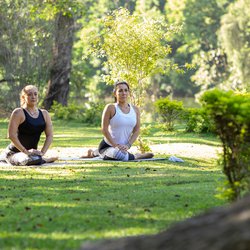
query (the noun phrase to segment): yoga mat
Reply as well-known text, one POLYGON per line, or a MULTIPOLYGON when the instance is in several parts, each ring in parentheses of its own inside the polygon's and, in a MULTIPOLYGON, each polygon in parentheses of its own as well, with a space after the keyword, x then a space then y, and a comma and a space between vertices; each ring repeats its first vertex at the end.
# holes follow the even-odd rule
MULTIPOLYGON (((102 161, 109 162, 107 161, 112 162, 126 162, 124 161, 107 160, 103 160, 103 159, 99 157, 89 158, 72 157, 61 157, 57 160, 62 161, 102 161)), ((147 159, 143 159, 131 160, 128 162, 133 162, 148 161, 152 161, 167 160, 167 158, 149 158, 147 159)))

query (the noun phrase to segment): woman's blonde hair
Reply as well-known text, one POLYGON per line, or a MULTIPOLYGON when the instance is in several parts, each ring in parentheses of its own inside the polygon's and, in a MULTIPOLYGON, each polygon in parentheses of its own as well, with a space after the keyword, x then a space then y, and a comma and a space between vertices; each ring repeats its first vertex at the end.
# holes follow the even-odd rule
POLYGON ((20 97, 20 103, 21 107, 25 107, 24 106, 26 102, 25 101, 25 96, 29 93, 27 92, 31 89, 35 89, 38 90, 36 86, 32 85, 27 85, 21 90, 20 97))

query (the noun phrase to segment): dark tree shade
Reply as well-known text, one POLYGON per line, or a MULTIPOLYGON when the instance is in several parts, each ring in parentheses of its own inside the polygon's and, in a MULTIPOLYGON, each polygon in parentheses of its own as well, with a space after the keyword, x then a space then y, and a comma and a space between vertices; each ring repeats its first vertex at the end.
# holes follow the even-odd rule
POLYGON ((107 240, 96 244, 92 243, 88 244, 84 244, 81 250, 131 250, 210 250, 250 250, 250 239, 249 235, 250 229, 250 196, 249 196, 228 207, 215 209, 203 215, 200 215, 180 223, 173 227, 156 235, 149 235, 111 240, 107 240))

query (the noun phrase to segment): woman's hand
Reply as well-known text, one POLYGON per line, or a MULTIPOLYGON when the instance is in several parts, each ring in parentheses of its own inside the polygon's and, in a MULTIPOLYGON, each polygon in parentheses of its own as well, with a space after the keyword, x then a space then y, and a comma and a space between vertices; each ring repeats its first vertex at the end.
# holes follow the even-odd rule
POLYGON ((43 152, 36 149, 29 149, 28 151, 27 149, 28 155, 38 155, 42 156, 45 154, 43 152))
POLYGON ((125 151, 125 152, 129 150, 129 146, 128 145, 124 145, 118 144, 116 146, 119 150, 124 151, 125 151))

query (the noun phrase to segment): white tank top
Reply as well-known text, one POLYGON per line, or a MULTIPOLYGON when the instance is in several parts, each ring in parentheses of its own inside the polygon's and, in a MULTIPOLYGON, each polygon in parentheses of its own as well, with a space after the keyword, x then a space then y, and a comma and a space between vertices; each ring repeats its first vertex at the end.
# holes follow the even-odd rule
MULTIPOLYGON (((136 112, 135 111, 131 104, 129 104, 130 106, 130 110, 128 114, 123 113, 121 109, 119 107, 117 103, 115 105, 115 115, 111 118, 110 123, 108 129, 111 136, 115 143, 124 145, 128 144, 129 139, 135 126, 136 126, 137 120, 136 112)), ((104 138, 105 142, 111 145, 111 143, 106 139, 108 138, 104 138)))

